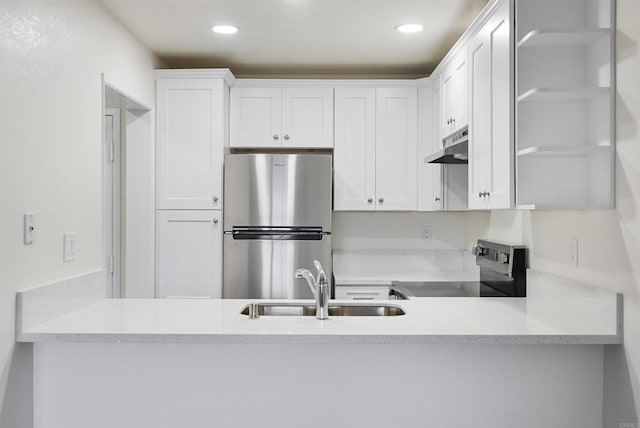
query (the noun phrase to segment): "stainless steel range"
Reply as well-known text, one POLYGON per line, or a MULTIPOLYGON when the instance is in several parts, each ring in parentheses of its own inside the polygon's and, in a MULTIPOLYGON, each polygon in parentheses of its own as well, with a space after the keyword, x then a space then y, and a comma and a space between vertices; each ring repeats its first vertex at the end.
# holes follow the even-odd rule
POLYGON ((476 257, 476 263, 479 267, 480 273, 480 281, 464 282, 408 282, 394 281, 390 290, 390 295, 398 299, 408 299, 412 297, 526 297, 526 247, 484 240, 478 240, 477 244, 473 249, 473 253, 476 257))

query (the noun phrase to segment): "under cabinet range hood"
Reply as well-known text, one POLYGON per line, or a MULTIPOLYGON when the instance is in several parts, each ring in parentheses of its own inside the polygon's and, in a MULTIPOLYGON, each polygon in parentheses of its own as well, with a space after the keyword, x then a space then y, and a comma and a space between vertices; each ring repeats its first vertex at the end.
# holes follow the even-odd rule
POLYGON ((458 131, 450 135, 443 139, 443 148, 425 158, 424 162, 427 163, 454 164, 468 164, 468 126, 465 126, 458 131))

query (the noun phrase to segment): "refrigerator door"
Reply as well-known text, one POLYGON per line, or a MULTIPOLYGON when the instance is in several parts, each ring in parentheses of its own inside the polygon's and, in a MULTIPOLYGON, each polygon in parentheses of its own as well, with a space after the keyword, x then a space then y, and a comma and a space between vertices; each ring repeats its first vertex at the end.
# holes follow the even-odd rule
POLYGON ((225 157, 224 227, 226 231, 231 231, 233 227, 240 226, 320 227, 325 232, 331 232, 332 194, 332 156, 324 154, 232 154, 225 157))
POLYGON ((315 271, 313 267, 313 260, 319 260, 322 264, 327 276, 330 280, 332 271, 331 248, 331 235, 317 234, 318 239, 288 239, 286 234, 282 234, 283 238, 273 239, 252 238, 248 236, 239 237, 227 232, 224 237, 224 265, 223 298, 262 299, 310 299, 314 297, 305 281, 294 277, 295 270, 302 267, 315 271))

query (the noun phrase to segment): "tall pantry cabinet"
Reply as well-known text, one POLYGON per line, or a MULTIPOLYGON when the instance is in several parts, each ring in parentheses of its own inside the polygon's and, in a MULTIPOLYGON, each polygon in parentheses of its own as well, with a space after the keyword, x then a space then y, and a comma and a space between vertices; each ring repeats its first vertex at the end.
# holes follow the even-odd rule
POLYGON ((223 159, 228 140, 229 72, 225 70, 212 70, 207 72, 172 70, 157 72, 156 89, 156 209, 156 297, 220 298, 222 281, 222 257, 223 159))

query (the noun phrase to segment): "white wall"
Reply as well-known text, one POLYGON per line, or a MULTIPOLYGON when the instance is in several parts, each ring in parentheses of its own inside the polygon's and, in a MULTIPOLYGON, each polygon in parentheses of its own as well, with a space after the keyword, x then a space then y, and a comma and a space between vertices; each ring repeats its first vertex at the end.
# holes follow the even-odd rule
POLYGON ((530 249, 530 267, 610 289, 624 293, 624 346, 608 346, 605 355, 605 386, 604 427, 638 427, 640 408, 640 282, 640 132, 640 47, 640 3, 636 0, 618 0, 617 23, 617 120, 616 209, 609 211, 565 211, 561 212, 541 211, 512 211, 468 214, 468 243, 480 236, 525 243, 530 249), (568 238, 579 239, 578 268, 571 266, 568 261, 568 238))
POLYGON ((102 102, 101 72, 105 73, 106 80, 147 105, 154 105, 154 84, 152 71, 157 64, 156 58, 106 11, 99 2, 90 0, 2 0, 0 15, 0 399, 0 426, 18 428, 31 426, 30 350, 28 346, 14 346, 14 303, 16 290, 102 268, 102 217, 101 172, 102 102), (36 242, 28 247, 22 243, 22 216, 27 210, 36 214, 36 242), (76 232, 78 257, 74 262, 62 263, 62 232, 76 232))
POLYGON ((333 217, 332 238, 332 247, 336 250, 406 249, 466 249, 466 232, 465 213, 415 212, 335 212, 333 217), (421 237, 425 226, 431 226, 433 236, 431 240, 426 240, 421 237))

